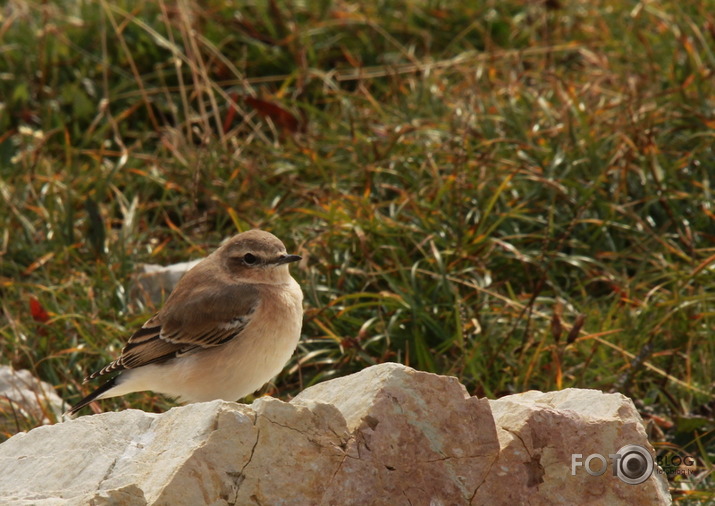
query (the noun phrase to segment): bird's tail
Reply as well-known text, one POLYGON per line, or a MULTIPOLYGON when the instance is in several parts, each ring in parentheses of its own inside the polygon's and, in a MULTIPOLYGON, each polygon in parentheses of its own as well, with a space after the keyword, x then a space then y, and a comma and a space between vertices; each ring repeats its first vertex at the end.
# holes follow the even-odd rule
POLYGON ((71 418, 81 409, 102 396, 106 392, 117 385, 119 375, 110 379, 70 408, 64 415, 71 418))

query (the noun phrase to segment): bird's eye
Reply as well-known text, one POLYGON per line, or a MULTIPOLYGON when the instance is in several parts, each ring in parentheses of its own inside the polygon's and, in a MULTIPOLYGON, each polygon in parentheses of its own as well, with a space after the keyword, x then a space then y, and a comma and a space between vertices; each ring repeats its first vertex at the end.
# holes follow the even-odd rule
POLYGON ((248 253, 243 256, 243 260, 247 265, 251 265, 255 264, 258 260, 257 257, 250 253, 248 253))

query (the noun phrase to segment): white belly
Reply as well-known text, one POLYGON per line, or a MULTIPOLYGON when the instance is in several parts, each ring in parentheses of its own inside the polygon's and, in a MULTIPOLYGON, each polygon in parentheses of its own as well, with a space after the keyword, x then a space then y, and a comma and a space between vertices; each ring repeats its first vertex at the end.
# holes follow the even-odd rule
POLYGON ((302 323, 302 292, 298 284, 291 277, 291 284, 269 288, 271 292, 265 293, 261 303, 240 335, 223 345, 173 359, 162 364, 153 364, 124 371, 118 385, 101 397, 110 397, 138 391, 150 390, 177 398, 184 402, 200 402, 218 399, 236 401, 256 391, 281 371, 292 355, 299 341, 302 323))

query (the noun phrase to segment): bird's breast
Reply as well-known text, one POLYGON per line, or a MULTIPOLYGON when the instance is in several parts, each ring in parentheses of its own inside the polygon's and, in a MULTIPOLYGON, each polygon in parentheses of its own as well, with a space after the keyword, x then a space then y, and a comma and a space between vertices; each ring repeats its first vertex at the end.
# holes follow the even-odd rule
POLYGON ((260 301, 245 327, 234 339, 220 346, 202 350, 163 364, 151 365, 132 370, 126 379, 141 383, 142 389, 149 389, 175 397, 185 402, 199 402, 217 399, 236 401, 256 391, 282 371, 298 344, 302 325, 302 292, 298 284, 291 278, 292 283, 281 285, 270 285, 260 292, 260 301))
POLYGON ((258 339, 278 342, 295 340, 296 345, 301 330, 303 313, 302 306, 303 295, 298 284, 291 279, 292 283, 287 283, 283 285, 266 285, 260 289, 260 302, 245 330, 258 339))
POLYGON ((303 316, 302 303, 303 295, 298 284, 294 281, 285 285, 271 285, 261 291, 259 304, 243 331, 233 340, 213 351, 220 367, 216 371, 215 384, 220 385, 221 393, 214 396, 228 400, 237 400, 255 391, 281 372, 297 347, 301 331, 303 316))

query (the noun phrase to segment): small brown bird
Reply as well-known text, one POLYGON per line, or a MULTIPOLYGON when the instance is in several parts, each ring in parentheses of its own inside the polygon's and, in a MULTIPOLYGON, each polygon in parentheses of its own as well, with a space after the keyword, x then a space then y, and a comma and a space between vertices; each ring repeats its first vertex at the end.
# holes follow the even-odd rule
POLYGON ((120 372, 76 404, 67 412, 71 416, 94 400, 147 390, 158 392, 185 402, 198 402, 220 399, 235 401, 257 390, 281 371, 297 346, 302 324, 302 291, 289 272, 288 264, 302 259, 297 255, 288 255, 282 242, 272 234, 259 230, 251 230, 235 236, 190 270, 182 277, 160 311, 131 336, 118 359, 86 378, 84 382, 116 371, 120 372))

